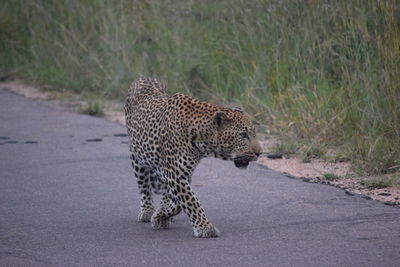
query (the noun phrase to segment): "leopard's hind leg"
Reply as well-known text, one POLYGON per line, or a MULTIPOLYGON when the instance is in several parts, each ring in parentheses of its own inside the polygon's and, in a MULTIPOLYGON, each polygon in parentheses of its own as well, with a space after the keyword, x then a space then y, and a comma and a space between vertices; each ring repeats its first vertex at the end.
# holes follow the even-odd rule
POLYGON ((155 209, 154 209, 152 192, 151 183, 151 179, 152 171, 147 168, 139 163, 135 158, 134 154, 131 154, 131 161, 134 173, 137 180, 140 196, 140 210, 138 216, 138 221, 141 222, 150 222, 150 221, 155 209))

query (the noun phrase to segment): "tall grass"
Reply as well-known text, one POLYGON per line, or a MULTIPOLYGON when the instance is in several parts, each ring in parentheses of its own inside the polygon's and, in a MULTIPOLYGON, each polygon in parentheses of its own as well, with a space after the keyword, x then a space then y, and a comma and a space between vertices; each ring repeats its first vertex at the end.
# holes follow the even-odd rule
POLYGON ((292 137, 306 148, 335 146, 342 148, 360 170, 371 173, 382 173, 400 169, 400 15, 400 3, 394 0, 316 1, 277 0, 231 1, 194 0, 138 1, 96 0, 88 1, 30 0, 3 0, 0 16, 0 67, 3 74, 12 73, 39 83, 81 92, 95 92, 105 97, 122 98, 130 81, 142 75, 158 76, 166 81, 171 92, 183 91, 196 97, 210 101, 238 102, 259 121, 267 123, 272 130, 282 135, 292 137))

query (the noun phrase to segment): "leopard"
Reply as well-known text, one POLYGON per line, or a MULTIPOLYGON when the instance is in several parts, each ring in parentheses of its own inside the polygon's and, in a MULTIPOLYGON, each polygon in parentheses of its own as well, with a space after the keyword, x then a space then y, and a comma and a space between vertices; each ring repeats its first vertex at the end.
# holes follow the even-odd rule
POLYGON ((183 211, 189 218, 195 237, 208 238, 220 236, 220 231, 209 221, 202 206, 191 185, 192 175, 200 160, 207 157, 213 157, 234 162, 237 168, 245 169, 251 161, 256 161, 263 151, 257 139, 255 126, 249 115, 245 114, 241 108, 232 108, 220 106, 199 100, 181 93, 168 94, 166 86, 156 78, 142 77, 133 82, 128 90, 125 105, 125 116, 129 142, 131 164, 136 178, 140 196, 140 209, 137 220, 141 222, 150 222, 153 229, 169 229, 173 217, 183 211), (156 209, 153 203, 154 194, 162 194, 160 206, 156 209))

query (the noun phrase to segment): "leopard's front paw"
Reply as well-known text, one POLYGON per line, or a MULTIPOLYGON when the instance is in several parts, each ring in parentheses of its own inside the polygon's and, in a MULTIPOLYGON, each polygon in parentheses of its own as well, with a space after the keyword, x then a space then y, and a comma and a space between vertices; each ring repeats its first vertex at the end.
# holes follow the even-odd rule
POLYGON ((204 228, 193 228, 194 232, 194 236, 196 237, 203 238, 209 238, 218 237, 220 234, 219 230, 217 228, 210 224, 210 225, 204 228))
POLYGON ((160 229, 168 229, 172 221, 172 217, 168 217, 160 215, 156 215, 155 213, 155 215, 151 217, 151 222, 152 228, 157 230, 160 229))
POLYGON ((150 222, 151 220, 151 218, 154 212, 154 210, 141 210, 138 215, 138 221, 141 222, 150 222))

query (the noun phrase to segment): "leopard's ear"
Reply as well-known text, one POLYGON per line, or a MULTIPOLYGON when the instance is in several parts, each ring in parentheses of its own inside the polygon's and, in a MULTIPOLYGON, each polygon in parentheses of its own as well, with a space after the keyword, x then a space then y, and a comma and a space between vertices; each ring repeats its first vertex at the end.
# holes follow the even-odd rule
POLYGON ((243 111, 241 107, 236 106, 232 108, 232 110, 238 112, 243 113, 243 111))
POLYGON ((229 119, 226 114, 222 111, 216 111, 214 115, 214 120, 217 125, 218 129, 222 129, 226 124, 229 120, 229 119))

